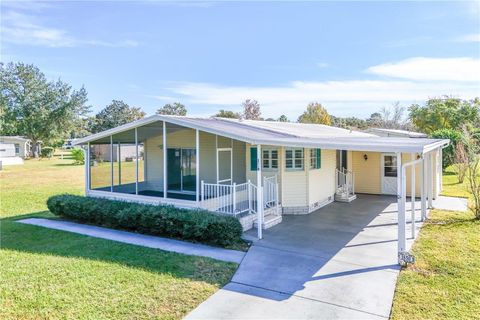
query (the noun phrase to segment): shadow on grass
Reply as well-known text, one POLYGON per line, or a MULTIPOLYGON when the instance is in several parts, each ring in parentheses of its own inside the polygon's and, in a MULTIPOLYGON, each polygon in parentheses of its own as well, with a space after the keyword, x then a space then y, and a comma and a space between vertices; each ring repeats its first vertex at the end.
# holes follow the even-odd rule
POLYGON ((456 173, 452 171, 445 171, 444 170, 443 175, 446 176, 456 175, 456 173))
POLYGON ((73 162, 71 163, 66 163, 54 164, 54 166, 59 166, 63 167, 68 166, 68 167, 73 166, 82 166, 82 164, 73 163, 73 162))
POLYGON ((19 252, 56 256, 68 258, 78 258, 105 262, 118 264, 151 272, 166 274, 180 278, 186 278, 222 286, 228 282, 237 268, 237 264, 222 262, 207 258, 190 256, 137 246, 101 239, 35 226, 18 223, 16 220, 34 217, 49 218, 56 218, 49 211, 44 211, 0 219, 1 237, 2 250, 11 250, 19 252))

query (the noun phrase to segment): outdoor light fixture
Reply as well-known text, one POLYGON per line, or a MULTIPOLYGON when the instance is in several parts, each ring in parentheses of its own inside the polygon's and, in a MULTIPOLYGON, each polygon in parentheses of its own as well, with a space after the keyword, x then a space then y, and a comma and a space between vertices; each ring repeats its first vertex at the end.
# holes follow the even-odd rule
POLYGON ((365 153, 363 157, 366 162, 368 159, 367 153, 366 155, 365 153))

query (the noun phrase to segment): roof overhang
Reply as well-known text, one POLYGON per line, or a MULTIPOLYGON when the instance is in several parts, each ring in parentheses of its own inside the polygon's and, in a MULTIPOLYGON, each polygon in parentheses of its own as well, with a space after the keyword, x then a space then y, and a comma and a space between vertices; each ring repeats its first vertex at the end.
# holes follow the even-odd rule
MULTIPOLYGON (((217 128, 213 119, 211 123, 206 124, 193 118, 188 118, 177 116, 154 115, 149 117, 79 139, 74 142, 73 145, 83 145, 93 141, 140 127, 156 122, 162 121, 173 124, 241 141, 254 145, 267 145, 289 147, 299 147, 357 151, 374 152, 392 152, 415 153, 424 154, 445 146, 449 144, 449 139, 403 138, 381 137, 332 137, 312 138, 298 137, 290 135, 283 135, 279 133, 274 134, 268 130, 264 130, 263 136, 268 136, 269 131, 274 136, 258 138, 253 134, 249 134, 250 130, 243 128, 244 134, 240 134, 217 128)), ((252 127, 251 132, 260 130, 252 127)))

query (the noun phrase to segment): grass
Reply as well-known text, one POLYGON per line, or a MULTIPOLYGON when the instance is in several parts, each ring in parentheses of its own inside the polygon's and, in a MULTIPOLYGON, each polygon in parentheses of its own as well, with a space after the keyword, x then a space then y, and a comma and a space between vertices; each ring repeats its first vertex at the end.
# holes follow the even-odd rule
POLYGON ((467 179, 465 178, 464 182, 460 183, 452 167, 451 166, 447 168, 443 174, 443 189, 441 194, 445 196, 450 196, 467 198, 470 196, 467 190, 467 179))
MULTIPOLYGON (((474 219, 473 212, 463 212, 439 210, 432 210, 429 217, 412 249, 413 253, 417 259, 416 263, 402 270, 397 285, 392 312, 392 319, 478 319, 480 305, 480 220, 474 219)), ((443 195, 463 197, 469 197, 464 184, 460 184, 454 175, 449 174, 448 170, 443 179, 444 186, 443 195)))
POLYGON ((238 265, 205 258, 188 256, 78 235, 70 233, 16 223, 16 219, 33 216, 52 218, 52 214, 46 211, 45 201, 50 195, 66 192, 82 195, 84 189, 83 166, 72 165, 73 159, 27 160, 23 166, 6 167, 0 174, 0 229, 0 260, 1 270, 0 293, 0 319, 55 319, 62 318, 85 319, 179 319, 229 281, 238 265))

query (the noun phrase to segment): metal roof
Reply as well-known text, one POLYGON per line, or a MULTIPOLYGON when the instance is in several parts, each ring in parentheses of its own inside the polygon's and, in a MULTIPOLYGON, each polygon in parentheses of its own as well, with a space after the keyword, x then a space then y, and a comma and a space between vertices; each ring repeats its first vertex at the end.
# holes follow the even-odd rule
POLYGON ((161 121, 226 137, 253 144, 295 147, 320 148, 324 149, 343 150, 389 152, 424 153, 449 144, 449 139, 433 139, 419 138, 415 139, 405 138, 379 137, 371 134, 322 125, 267 121, 259 121, 218 118, 203 118, 159 115, 155 115, 80 139, 74 143, 78 145, 90 142, 132 129, 161 121))
POLYGON ((370 128, 367 132, 375 134, 373 135, 400 137, 421 138, 427 138, 428 136, 427 134, 419 132, 403 130, 396 129, 376 128, 370 128))

